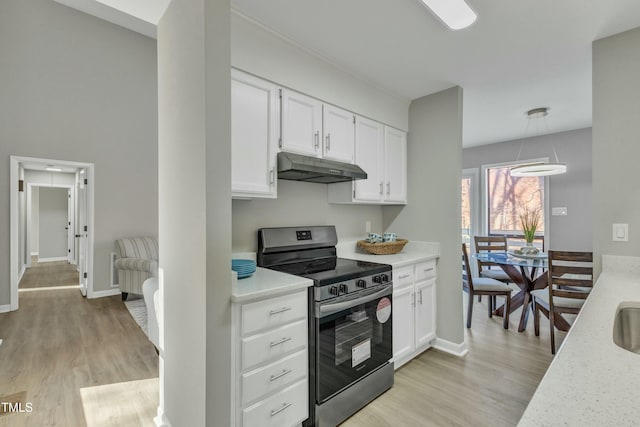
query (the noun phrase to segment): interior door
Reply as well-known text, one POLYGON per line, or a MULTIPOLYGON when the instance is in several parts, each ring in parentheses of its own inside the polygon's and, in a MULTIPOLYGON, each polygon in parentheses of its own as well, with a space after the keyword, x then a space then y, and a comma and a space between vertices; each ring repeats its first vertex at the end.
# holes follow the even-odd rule
POLYGON ((88 248, 87 243, 87 239, 88 235, 85 229, 87 222, 87 186, 84 182, 84 175, 80 175, 80 182, 78 188, 77 200, 78 208, 78 218, 77 229, 78 231, 76 235, 78 241, 79 277, 80 289, 83 296, 86 296, 87 290, 87 279, 84 274, 87 270, 87 252, 88 248))
POLYGON ((75 263, 75 220, 74 193, 72 189, 68 189, 67 194, 67 225, 67 234, 68 252, 67 259, 68 263, 73 264, 75 263))

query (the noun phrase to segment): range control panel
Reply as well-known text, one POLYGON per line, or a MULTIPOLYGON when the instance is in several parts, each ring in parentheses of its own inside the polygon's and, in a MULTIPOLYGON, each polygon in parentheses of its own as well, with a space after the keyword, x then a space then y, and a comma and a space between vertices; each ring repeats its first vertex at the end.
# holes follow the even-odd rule
POLYGON ((372 287, 391 283, 392 279, 391 272, 379 274, 349 280, 315 288, 315 301, 322 301, 338 297, 372 287))

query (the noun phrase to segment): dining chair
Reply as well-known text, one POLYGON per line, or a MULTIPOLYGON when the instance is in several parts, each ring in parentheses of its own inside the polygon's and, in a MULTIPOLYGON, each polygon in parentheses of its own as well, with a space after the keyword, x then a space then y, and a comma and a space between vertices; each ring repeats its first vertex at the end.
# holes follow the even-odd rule
POLYGON ((539 336, 540 311, 548 318, 550 323, 550 332, 551 352, 555 355, 555 317, 564 314, 578 314, 593 286, 593 256, 591 252, 548 251, 548 288, 531 291, 534 303, 534 335, 539 336))
MULTIPOLYGON (((506 236, 474 236, 475 250, 477 254, 495 251, 507 251, 507 240, 506 236)), ((512 282, 508 275, 497 264, 486 261, 477 260, 478 272, 479 276, 491 278, 506 283, 512 282)), ((479 296, 477 301, 481 301, 481 296, 479 296)), ((493 299, 495 305, 495 296, 493 299)))
POLYGON ((466 244, 462 243, 463 275, 463 290, 467 292, 469 296, 466 328, 471 328, 472 314, 475 294, 479 296, 484 295, 488 295, 488 316, 492 317, 495 306, 495 296, 503 296, 505 299, 505 307, 503 319, 503 325, 504 329, 508 329, 511 303, 511 295, 512 289, 506 284, 493 278, 485 277, 472 277, 468 254, 466 244))

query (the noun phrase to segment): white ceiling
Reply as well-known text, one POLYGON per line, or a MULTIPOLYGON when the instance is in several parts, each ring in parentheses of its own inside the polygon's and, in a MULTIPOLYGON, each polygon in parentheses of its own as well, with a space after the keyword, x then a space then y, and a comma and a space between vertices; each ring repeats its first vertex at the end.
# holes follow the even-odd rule
MULTIPOLYGON (((466 0, 478 15, 478 20, 469 28, 455 32, 448 30, 417 0, 268 0, 231 0, 234 9, 309 49, 355 75, 393 94, 414 99, 457 85, 464 87, 464 146, 472 146, 532 136, 524 111, 538 107, 550 107, 547 122, 551 132, 591 127, 591 44, 594 40, 640 26, 640 0, 466 0)), ((168 0, 137 0, 123 3, 144 3, 164 12, 168 0)), ((63 0, 90 2, 97 0, 63 0)), ((118 0, 110 0, 116 8, 118 0)))

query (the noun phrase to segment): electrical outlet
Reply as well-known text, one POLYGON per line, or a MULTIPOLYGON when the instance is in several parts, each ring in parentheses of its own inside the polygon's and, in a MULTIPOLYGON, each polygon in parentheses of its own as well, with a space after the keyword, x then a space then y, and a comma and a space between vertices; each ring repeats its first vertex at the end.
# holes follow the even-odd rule
POLYGON ((624 242, 628 241, 628 224, 613 224, 613 241, 624 242))

